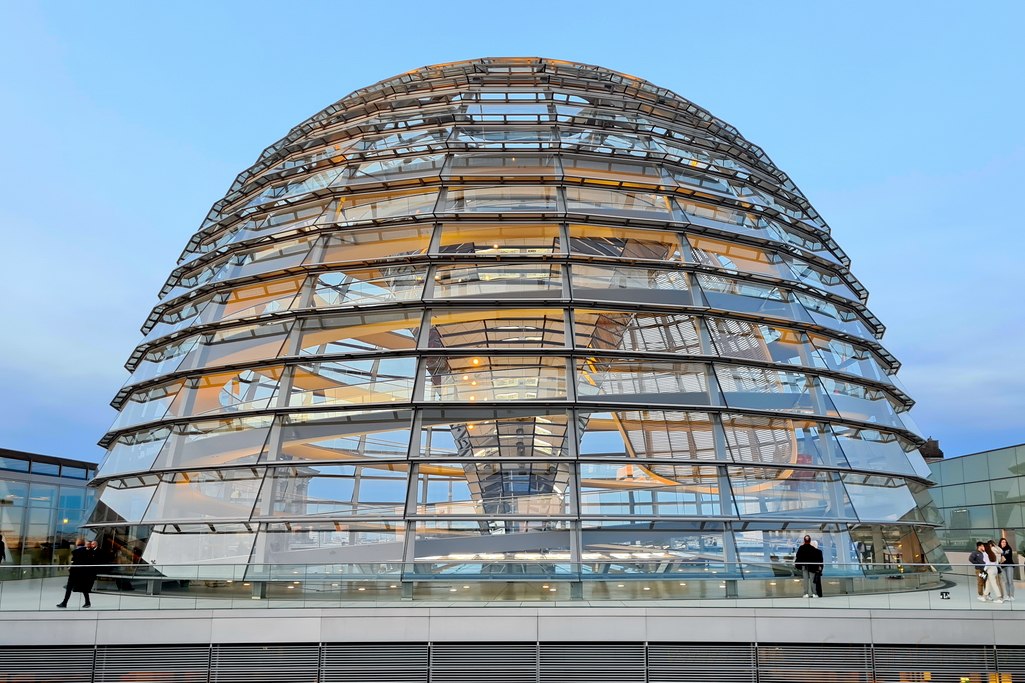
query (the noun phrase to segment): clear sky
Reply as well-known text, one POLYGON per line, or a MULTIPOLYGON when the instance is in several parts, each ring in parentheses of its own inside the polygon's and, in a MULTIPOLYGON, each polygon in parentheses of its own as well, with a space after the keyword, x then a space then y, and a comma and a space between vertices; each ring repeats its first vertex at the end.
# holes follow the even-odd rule
POLYGON ((141 337, 139 329, 186 241, 235 176, 292 126, 357 88, 425 64, 487 56, 544 56, 592 63, 639 76, 675 91, 734 125, 789 174, 827 221, 871 295, 869 307, 888 328, 882 343, 904 364, 899 376, 918 403, 912 413, 924 433, 939 439, 948 456, 1025 442, 1025 224, 1021 207, 1025 161, 1025 3, 1021 2, 550 2, 302 2, 32 3, 0 0, 0 230, 4 246, 0 278, 0 447, 89 459, 102 457, 96 443, 115 418, 108 403, 128 375, 122 365, 141 337))

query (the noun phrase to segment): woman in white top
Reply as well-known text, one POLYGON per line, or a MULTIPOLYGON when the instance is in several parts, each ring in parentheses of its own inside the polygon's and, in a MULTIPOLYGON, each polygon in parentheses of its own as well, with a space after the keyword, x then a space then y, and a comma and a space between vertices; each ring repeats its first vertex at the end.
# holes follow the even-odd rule
POLYGON ((987 576, 983 593, 983 597, 987 597, 997 603, 1003 603, 1003 597, 999 573, 999 562, 1001 555, 999 548, 995 548, 992 543, 987 543, 985 547, 984 558, 984 568, 987 573, 987 576))

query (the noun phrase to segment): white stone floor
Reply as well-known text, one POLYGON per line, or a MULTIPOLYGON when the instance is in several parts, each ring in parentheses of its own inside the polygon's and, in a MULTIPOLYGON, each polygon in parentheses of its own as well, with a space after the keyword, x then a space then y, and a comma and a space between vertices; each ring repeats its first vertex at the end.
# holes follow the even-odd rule
MULTIPOLYGON (((420 598, 402 601, 396 592, 385 598, 369 596, 361 600, 322 597, 291 599, 275 597, 260 599, 195 595, 188 592, 158 596, 149 596, 138 590, 132 593, 93 593, 91 611, 231 609, 360 608, 418 607, 441 608, 478 607, 615 607, 718 607, 842 609, 1025 611, 1025 592, 1020 601, 1008 601, 1001 604, 977 601, 975 578, 950 574, 943 577, 954 584, 946 588, 919 591, 850 595, 829 595, 830 587, 838 591, 838 582, 825 581, 826 598, 783 597, 686 599, 562 600, 555 596, 542 600, 506 600, 486 601, 462 598, 456 593, 449 599, 420 598)), ((0 611, 61 611, 55 605, 63 598, 65 578, 54 578, 9 580, 0 583, 0 611)), ((68 611, 83 611, 81 594, 74 593, 69 603, 68 611)), ((198 585, 194 594, 211 590, 198 585)))

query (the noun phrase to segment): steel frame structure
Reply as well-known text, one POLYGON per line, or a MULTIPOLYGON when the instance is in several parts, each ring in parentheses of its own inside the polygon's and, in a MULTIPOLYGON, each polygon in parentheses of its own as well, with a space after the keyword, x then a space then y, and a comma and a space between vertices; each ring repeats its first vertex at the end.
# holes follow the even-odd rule
POLYGON ((296 126, 237 178, 189 241, 143 328, 144 339, 126 363, 132 376, 112 402, 120 416, 100 443, 110 449, 96 479, 102 491, 89 525, 120 549, 144 545, 146 561, 254 564, 423 563, 438 573, 483 572, 505 579, 529 565, 562 560, 617 575, 729 566, 738 578, 771 575, 773 564, 787 562, 797 537, 812 532, 836 565, 940 561, 920 436, 907 414, 912 402, 895 378, 898 363, 879 343, 883 330, 826 223, 787 176, 733 127, 670 91, 604 68, 540 58, 495 58, 424 67, 357 91, 296 126))

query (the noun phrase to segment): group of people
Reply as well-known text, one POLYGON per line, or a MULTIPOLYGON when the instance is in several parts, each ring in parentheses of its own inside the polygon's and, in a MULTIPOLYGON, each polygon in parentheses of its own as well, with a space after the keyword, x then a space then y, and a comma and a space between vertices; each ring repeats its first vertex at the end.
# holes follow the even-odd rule
POLYGON ((84 599, 83 608, 91 607, 90 594, 97 575, 97 569, 96 565, 100 564, 97 545, 95 541, 87 542, 78 538, 75 549, 71 553, 71 563, 64 597, 62 601, 55 606, 59 608, 66 608, 72 592, 79 592, 83 594, 84 599))
POLYGON ((1001 603, 1014 600, 1014 575, 1015 563, 1012 549, 1006 538, 1001 538, 998 544, 993 541, 977 541, 976 550, 969 555, 969 561, 976 568, 978 600, 983 602, 990 601, 1001 603))

